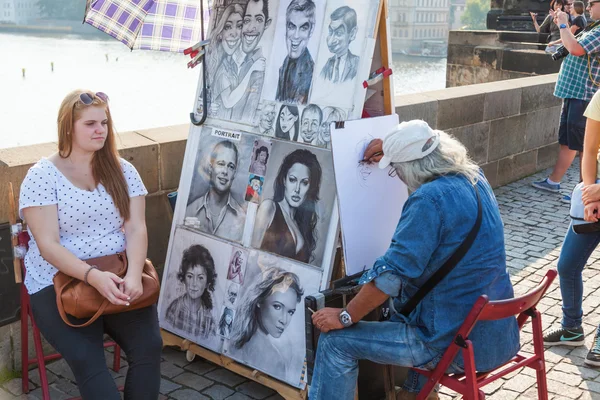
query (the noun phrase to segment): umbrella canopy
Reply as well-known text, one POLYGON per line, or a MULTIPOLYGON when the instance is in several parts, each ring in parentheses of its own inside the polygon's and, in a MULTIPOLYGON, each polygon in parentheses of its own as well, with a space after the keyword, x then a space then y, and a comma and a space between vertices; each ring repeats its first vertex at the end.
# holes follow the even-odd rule
POLYGON ((205 20, 204 29, 207 31, 210 11, 208 0, 87 0, 86 10, 84 21, 120 41, 132 49, 138 49, 177 52, 182 52, 202 39, 201 28, 205 20))

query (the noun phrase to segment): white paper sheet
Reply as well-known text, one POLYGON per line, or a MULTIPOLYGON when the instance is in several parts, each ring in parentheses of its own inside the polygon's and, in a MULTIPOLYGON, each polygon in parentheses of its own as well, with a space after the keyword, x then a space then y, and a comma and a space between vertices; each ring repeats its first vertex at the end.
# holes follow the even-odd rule
POLYGON ((383 139, 399 122, 398 115, 392 115, 345 122, 344 128, 336 128, 334 123, 331 128, 333 159, 339 204, 346 270, 348 276, 370 268, 378 257, 382 256, 388 248, 401 215, 402 208, 408 196, 407 188, 395 174, 390 175, 390 168, 380 170, 376 164, 371 165, 359 163, 366 147, 372 139, 378 138, 383 139))

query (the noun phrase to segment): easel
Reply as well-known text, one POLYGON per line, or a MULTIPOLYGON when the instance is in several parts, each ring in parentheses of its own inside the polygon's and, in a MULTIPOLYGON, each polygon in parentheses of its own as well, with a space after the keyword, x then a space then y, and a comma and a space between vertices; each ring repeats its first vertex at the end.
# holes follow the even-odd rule
MULTIPOLYGON (((394 113, 394 94, 390 68, 391 64, 391 44, 389 40, 389 25, 388 0, 381 0, 377 14, 374 32, 377 32, 374 52, 371 69, 370 82, 376 75, 381 75, 381 79, 374 79, 375 83, 368 88, 376 91, 374 95, 364 104, 377 111, 376 115, 369 116, 389 115, 394 113), (382 72, 376 73, 382 68, 382 72)), ((240 363, 224 355, 213 352, 195 344, 188 340, 161 329, 161 334, 164 346, 176 346, 185 351, 187 360, 191 362, 195 356, 199 356, 233 372, 238 374, 272 389, 287 400, 307 400, 307 389, 298 389, 240 363)), ((385 384, 386 400, 395 400, 394 378, 392 366, 385 366, 385 384)), ((334 266, 333 276, 346 276, 343 267, 343 260, 334 266)), ((354 400, 358 400, 358 392, 356 392, 354 400)))

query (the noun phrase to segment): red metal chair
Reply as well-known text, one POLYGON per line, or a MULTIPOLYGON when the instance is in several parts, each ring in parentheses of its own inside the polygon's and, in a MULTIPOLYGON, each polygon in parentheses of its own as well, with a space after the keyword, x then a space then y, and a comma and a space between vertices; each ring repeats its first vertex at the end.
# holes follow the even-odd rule
MULTIPOLYGON (((62 357, 59 353, 44 355, 43 351, 40 331, 37 327, 33 318, 30 302, 30 298, 24 284, 21 284, 20 292, 21 306, 21 353, 22 385, 23 393, 29 393, 29 366, 33 364, 37 364, 40 377, 40 384, 42 392, 43 400, 51 400, 50 395, 45 362, 58 359, 62 357), (32 359, 29 358, 28 325, 28 320, 31 321, 32 330, 36 356, 32 359)), ((117 373, 120 369, 120 347, 113 341, 108 341, 103 344, 105 348, 114 347, 114 351, 113 370, 117 373)), ((18 245, 23 249, 27 249, 30 238, 27 231, 22 230, 18 234, 18 245)), ((20 258, 21 270, 21 274, 24 280, 26 272, 25 266, 22 258, 20 258)), ((82 399, 79 397, 70 400, 77 400, 82 399)), ((118 390, 122 390, 121 386, 118 390)))
POLYGON ((417 400, 425 400, 438 383, 451 389, 463 395, 465 400, 477 400, 484 399, 485 395, 481 388, 490 383, 522 367, 528 367, 536 370, 538 393, 538 399, 543 400, 548 400, 541 316, 535 307, 546 292, 557 275, 557 271, 553 269, 547 272, 541 283, 527 294, 517 298, 499 301, 491 301, 484 295, 478 299, 464 321, 436 368, 432 372, 418 369, 413 370, 428 377, 428 382, 417 396, 417 400), (498 320, 516 315, 520 331, 529 318, 532 317, 533 331, 534 354, 530 356, 518 354, 506 363, 492 371, 477 373, 475 365, 473 346, 468 336, 478 321, 498 320), (462 351, 463 358, 465 363, 464 374, 445 374, 458 351, 462 351))

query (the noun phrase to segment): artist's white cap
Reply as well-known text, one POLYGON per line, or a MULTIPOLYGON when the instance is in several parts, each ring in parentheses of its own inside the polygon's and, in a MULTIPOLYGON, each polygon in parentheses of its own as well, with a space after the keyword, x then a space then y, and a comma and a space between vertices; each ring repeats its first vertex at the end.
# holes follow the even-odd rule
POLYGON ((392 132, 387 135, 383 141, 383 156, 379 163, 379 168, 383 169, 388 167, 392 163, 404 162, 416 160, 425 157, 438 147, 440 139, 439 131, 433 130, 424 120, 412 120, 400 123, 392 132))

